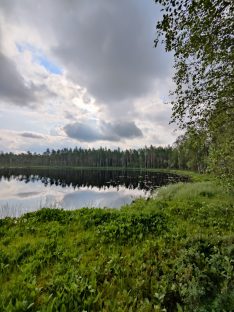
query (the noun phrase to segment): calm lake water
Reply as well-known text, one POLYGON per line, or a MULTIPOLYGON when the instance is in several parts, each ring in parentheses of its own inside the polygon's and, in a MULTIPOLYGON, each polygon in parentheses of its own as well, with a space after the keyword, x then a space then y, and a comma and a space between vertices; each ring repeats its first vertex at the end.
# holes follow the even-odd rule
POLYGON ((85 207, 103 207, 118 208, 125 204, 129 204, 135 199, 141 197, 149 197, 154 189, 167 184, 180 181, 186 181, 187 179, 178 175, 163 173, 153 173, 142 171, 118 171, 96 170, 79 170, 65 169, 67 170, 43 169, 32 170, 26 169, 0 169, 0 218, 11 217, 18 217, 25 213, 35 211, 43 207, 62 208, 70 210, 85 207))

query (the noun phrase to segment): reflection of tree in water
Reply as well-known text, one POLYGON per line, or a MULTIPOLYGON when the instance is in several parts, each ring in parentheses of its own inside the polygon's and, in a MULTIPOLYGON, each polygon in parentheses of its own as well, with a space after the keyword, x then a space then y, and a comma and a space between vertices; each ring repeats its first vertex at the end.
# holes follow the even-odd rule
POLYGON ((185 181, 189 180, 185 177, 174 174, 162 173, 153 173, 141 171, 118 171, 96 170, 83 170, 61 169, 60 170, 54 169, 29 169, 20 168, 16 169, 0 169, 0 180, 3 178, 8 180, 15 179, 26 183, 40 181, 46 186, 57 186, 78 188, 81 187, 98 187, 98 189, 123 186, 129 189, 151 190, 157 187, 181 181, 185 181))

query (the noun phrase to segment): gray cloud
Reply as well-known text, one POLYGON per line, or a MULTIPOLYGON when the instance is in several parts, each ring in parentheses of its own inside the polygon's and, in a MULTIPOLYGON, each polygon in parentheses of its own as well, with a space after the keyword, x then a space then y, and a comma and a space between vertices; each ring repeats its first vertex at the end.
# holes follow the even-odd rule
POLYGON ((102 134, 100 130, 96 124, 92 125, 93 124, 89 125, 81 122, 77 122, 75 123, 69 124, 64 127, 64 130, 68 137, 79 140, 80 141, 87 142, 91 142, 101 140, 102 138, 105 139, 104 135, 102 134))
MULTIPOLYGON (((24 6, 19 0, 0 0, 0 19, 2 14, 6 23, 15 26, 11 29, 18 28, 19 32, 23 29, 25 34, 25 43, 33 45, 42 42, 36 38, 44 40, 43 45, 34 47, 42 50, 47 58, 61 68, 66 80, 70 78, 82 88, 77 96, 88 106, 92 103, 93 97, 97 100, 95 104, 100 109, 93 112, 90 108, 88 116, 106 120, 106 122, 98 122, 89 120, 87 122, 75 121, 78 115, 81 119, 83 115, 82 109, 77 107, 75 117, 70 113, 74 108, 69 92, 61 96, 62 100, 56 103, 67 103, 63 111, 68 124, 64 128, 67 136, 84 142, 107 141, 119 142, 121 139, 142 137, 142 132, 132 120, 138 121, 144 133, 145 140, 151 140, 154 131, 151 126, 153 122, 160 126, 167 122, 167 112, 157 113, 157 105, 148 108, 144 99, 165 94, 168 84, 172 62, 172 57, 165 53, 163 48, 154 49, 153 44, 156 20, 159 15, 159 10, 152 0, 100 0, 96 1, 88 0, 41 0, 36 2, 31 0, 24 0, 24 6), (133 122, 108 122, 111 120, 127 120, 133 122), (149 132, 145 131, 149 122, 149 132)), ((21 81, 22 88, 15 88, 24 94, 18 97, 13 96, 14 92, 5 92, 5 97, 19 105, 30 102, 30 99, 23 101, 24 96, 35 96, 38 103, 42 103, 47 98, 55 97, 54 93, 50 95, 41 81, 40 85, 31 85, 29 90, 25 85, 22 77, 18 74, 18 79, 14 80, 13 75, 7 74, 5 87, 11 88, 12 81, 21 81), (6 84, 10 81, 10 85, 6 84)), ((26 140, 34 144, 39 145, 40 141, 26 140)), ((56 86, 53 90, 57 91, 56 86)), ((16 66, 12 63, 17 71, 16 66)))
POLYGON ((76 119, 76 118, 73 113, 69 112, 70 111, 65 111, 64 113, 64 117, 72 121, 75 121, 76 119))
POLYGON ((144 117, 145 119, 158 125, 169 125, 170 119, 171 110, 169 106, 167 110, 166 108, 164 111, 157 112, 157 111, 151 113, 147 111, 144 115, 144 117))
POLYGON ((116 122, 114 123, 104 123, 103 122, 102 129, 104 132, 105 133, 111 133, 112 136, 117 138, 117 140, 121 138, 130 138, 141 137, 142 135, 142 131, 136 126, 134 122, 116 122))
POLYGON ((23 78, 19 73, 14 62, 0 52, 0 73, 1 71, 0 80, 0 99, 7 102, 11 102, 18 105, 23 106, 27 105, 33 102, 35 99, 34 95, 31 89, 25 86, 23 78))
POLYGON ((163 80, 169 75, 170 65, 170 57, 166 56, 163 49, 154 49, 153 44, 156 19, 160 14, 152 0, 145 1, 139 0, 100 0, 96 2, 89 0, 70 1, 64 0, 42 0, 36 6, 32 0, 25 0, 23 8, 19 2, 14 0, 2 0, 1 5, 12 19, 17 16, 17 22, 26 23, 38 30, 49 43, 51 35, 55 43, 51 50, 73 80, 87 88, 89 93, 99 101, 109 106, 128 100, 130 105, 130 101, 140 97, 152 91, 157 79, 163 80))
POLYGON ((66 125, 64 128, 64 130, 68 137, 84 142, 107 141, 119 141, 123 139, 129 139, 143 136, 142 131, 136 126, 134 122, 124 122, 110 123, 102 122, 98 124, 95 120, 90 120, 86 123, 82 122, 78 122, 66 125))
POLYGON ((82 0, 73 4, 73 11, 68 14, 62 14, 57 29, 57 38, 59 43, 53 50, 67 68, 71 77, 78 82, 83 84, 93 96, 102 102, 108 104, 125 100, 131 100, 143 95, 151 90, 156 78, 164 79, 168 74, 169 64, 165 58, 165 54, 159 49, 157 50, 153 48, 153 38, 152 31, 155 26, 150 12, 154 7, 146 3, 143 7, 138 0, 119 0, 121 1, 100 0, 95 4, 90 0, 82 0))
POLYGON ((40 134, 29 132, 24 132, 19 135, 26 138, 37 139, 44 139, 44 136, 40 134))

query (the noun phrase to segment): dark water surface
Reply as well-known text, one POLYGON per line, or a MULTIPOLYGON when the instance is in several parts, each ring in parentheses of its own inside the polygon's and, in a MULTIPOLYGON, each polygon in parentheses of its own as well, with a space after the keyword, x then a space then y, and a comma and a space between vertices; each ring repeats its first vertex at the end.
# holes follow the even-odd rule
POLYGON ((179 176, 174 174, 139 171, 132 171, 120 170, 116 171, 98 170, 46 169, 30 169, 21 168, 17 169, 0 169, 0 218, 11 217, 18 217, 25 213, 35 211, 43 207, 62 208, 70 210, 85 207, 103 207, 118 208, 125 204, 129 204, 135 199, 141 197, 149 197, 154 189, 167 184, 182 181, 187 181, 187 178, 179 176))

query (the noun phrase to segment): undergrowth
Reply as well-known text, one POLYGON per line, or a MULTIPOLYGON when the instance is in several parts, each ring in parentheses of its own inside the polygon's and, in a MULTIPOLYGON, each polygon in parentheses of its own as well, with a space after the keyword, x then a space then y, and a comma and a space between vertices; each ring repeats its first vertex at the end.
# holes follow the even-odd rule
POLYGON ((27 214, 18 219, 7 218, 0 221, 0 311, 144 311, 227 311, 233 311, 234 303, 234 216, 233 199, 230 193, 225 193, 221 187, 207 181, 194 183, 173 185, 160 189, 156 197, 148 200, 139 199, 130 205, 119 210, 109 209, 82 209, 75 211, 67 211, 55 209, 43 209, 34 213, 27 214))

